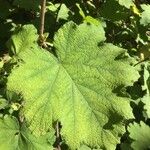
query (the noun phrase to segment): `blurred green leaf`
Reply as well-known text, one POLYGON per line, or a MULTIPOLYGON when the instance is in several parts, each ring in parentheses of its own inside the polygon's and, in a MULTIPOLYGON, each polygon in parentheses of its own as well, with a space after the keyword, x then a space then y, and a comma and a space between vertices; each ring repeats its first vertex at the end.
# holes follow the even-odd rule
POLYGON ((143 13, 142 11, 141 16, 140 23, 144 26, 150 25, 150 5, 146 5, 145 4, 141 5, 141 6, 143 10, 143 13))
POLYGON ((6 106, 8 106, 8 101, 0 95, 0 110, 3 109, 5 109, 6 106))

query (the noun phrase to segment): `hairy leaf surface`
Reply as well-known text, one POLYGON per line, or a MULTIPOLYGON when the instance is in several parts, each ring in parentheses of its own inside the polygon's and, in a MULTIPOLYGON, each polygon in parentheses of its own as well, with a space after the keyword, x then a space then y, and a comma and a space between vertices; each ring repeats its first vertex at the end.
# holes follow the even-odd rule
MULTIPOLYGON (((120 139, 120 137, 125 131, 124 123, 129 119, 133 117, 128 98, 117 96, 120 88, 130 85, 138 78, 138 74, 134 67, 130 65, 131 59, 125 54, 125 50, 117 47, 111 44, 105 44, 104 41, 105 40, 104 31, 101 25, 91 25, 84 23, 78 26, 70 21, 60 29, 56 35, 54 40, 54 44, 56 51, 57 58, 51 54, 35 45, 26 45, 25 50, 23 48, 19 54, 19 56, 22 61, 18 68, 14 69, 8 79, 8 89, 22 94, 24 98, 24 105, 22 111, 28 123, 31 130, 37 135, 44 134, 48 129, 52 127, 52 123, 58 119, 61 123, 62 127, 61 132, 62 138, 64 138, 67 144, 73 149, 80 147, 80 144, 85 144, 91 147, 98 147, 102 149, 113 150, 120 139)), ((25 30, 31 30, 27 26, 25 30)))

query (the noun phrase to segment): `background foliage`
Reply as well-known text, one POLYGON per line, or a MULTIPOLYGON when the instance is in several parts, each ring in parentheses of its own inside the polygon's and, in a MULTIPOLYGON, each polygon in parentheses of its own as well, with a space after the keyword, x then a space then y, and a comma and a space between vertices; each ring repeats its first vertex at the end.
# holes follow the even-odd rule
POLYGON ((81 150, 133 150, 145 150, 150 149, 150 69, 149 61, 150 53, 150 0, 74 0, 70 1, 66 0, 47 0, 46 7, 45 34, 45 42, 47 48, 38 47, 38 33, 40 26, 40 0, 0 0, 0 119, 0 149, 13 150, 44 150, 53 149, 72 150, 76 149, 81 150))

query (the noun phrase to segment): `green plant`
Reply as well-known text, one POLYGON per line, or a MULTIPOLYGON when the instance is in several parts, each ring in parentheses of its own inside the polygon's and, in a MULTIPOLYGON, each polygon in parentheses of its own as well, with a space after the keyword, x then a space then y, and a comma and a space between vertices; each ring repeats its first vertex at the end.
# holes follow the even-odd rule
POLYGON ((114 150, 137 149, 142 150, 150 148, 149 138, 150 125, 149 118, 150 120, 149 73, 150 70, 149 65, 149 37, 150 21, 149 14, 150 4, 146 1, 135 1, 129 0, 121 1, 115 0, 103 1, 99 0, 77 1, 45 1, 7 0, 5 6, 3 4, 4 0, 0 0, 0 10, 4 11, 0 18, 0 28, 3 32, 0 38, 1 43, 0 80, 1 87, 0 92, 0 149, 13 150, 47 150, 51 149, 64 150, 114 150))

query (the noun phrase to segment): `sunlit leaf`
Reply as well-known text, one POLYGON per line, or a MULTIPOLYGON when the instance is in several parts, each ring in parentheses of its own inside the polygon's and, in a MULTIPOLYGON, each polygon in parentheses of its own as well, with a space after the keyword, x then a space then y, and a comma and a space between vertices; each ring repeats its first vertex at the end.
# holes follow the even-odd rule
MULTIPOLYGON (((95 147, 103 149, 115 149, 117 143, 119 143, 121 135, 125 132, 125 124, 127 120, 133 118, 132 111, 129 103, 129 98, 118 96, 122 87, 132 85, 134 81, 136 81, 139 75, 135 68, 130 64, 134 61, 125 53, 127 52, 123 49, 110 44, 104 43, 105 37, 103 27, 91 24, 84 23, 78 26, 70 21, 60 29, 55 36, 54 41, 54 46, 56 50, 57 58, 48 52, 40 48, 35 44, 26 45, 22 50, 18 50, 19 52, 18 57, 23 61, 19 63, 19 67, 14 69, 9 77, 7 86, 9 90, 12 90, 23 95, 24 101, 24 105, 22 112, 29 125, 29 127, 34 134, 38 135, 45 134, 46 131, 52 128, 53 122, 59 120, 62 126, 61 133, 63 139, 64 139, 71 149, 79 148, 82 143, 84 143, 90 147, 95 147)), ((12 38, 17 38, 16 41, 21 40, 22 36, 27 36, 20 33, 22 35, 19 39, 19 34, 11 38, 15 42, 12 38)), ((23 28, 28 32, 32 29, 29 25, 23 28)))

